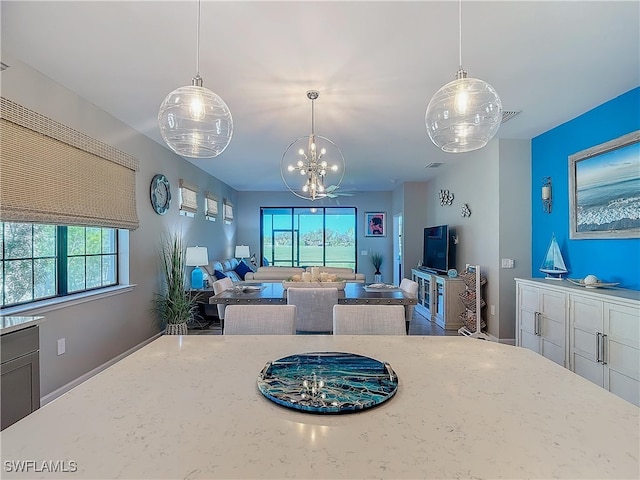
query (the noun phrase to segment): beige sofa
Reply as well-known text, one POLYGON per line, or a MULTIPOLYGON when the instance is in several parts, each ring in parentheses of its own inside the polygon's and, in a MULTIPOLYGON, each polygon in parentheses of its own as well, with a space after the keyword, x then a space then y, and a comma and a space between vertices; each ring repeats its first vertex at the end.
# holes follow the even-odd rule
MULTIPOLYGON (((306 270, 301 267, 287 267, 268 266, 264 267, 259 267, 256 272, 250 272, 245 275, 245 281, 254 281, 269 282, 285 280, 295 275, 300 275, 306 270)), ((365 283, 365 275, 360 273, 354 273, 352 268, 330 267, 319 266, 319 273, 324 272, 335 275, 339 278, 348 282, 365 283)), ((311 271, 311 267, 307 267, 306 271, 311 271)))

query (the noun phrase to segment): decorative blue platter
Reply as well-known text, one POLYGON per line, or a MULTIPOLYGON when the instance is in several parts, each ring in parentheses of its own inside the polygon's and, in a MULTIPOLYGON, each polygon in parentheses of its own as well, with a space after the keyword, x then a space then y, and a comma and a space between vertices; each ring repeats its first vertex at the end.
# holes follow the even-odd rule
POLYGON ((268 362, 260 373, 257 382, 260 392, 270 400, 285 407, 315 413, 344 413, 364 410, 383 403, 396 393, 398 386, 398 378, 390 365, 368 357, 350 353, 334 352, 312 352, 288 356, 272 362, 268 362))

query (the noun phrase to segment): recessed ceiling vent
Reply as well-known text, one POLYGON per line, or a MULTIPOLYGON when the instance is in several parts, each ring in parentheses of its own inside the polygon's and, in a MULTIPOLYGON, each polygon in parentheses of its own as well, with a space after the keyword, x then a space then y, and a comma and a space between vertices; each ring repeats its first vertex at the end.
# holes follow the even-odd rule
POLYGON ((428 164, 423 168, 436 168, 442 165, 444 163, 440 162, 432 162, 428 164))
POLYGON ((518 114, 522 112, 520 111, 503 111, 502 113, 502 117, 501 124, 505 123, 506 122, 511 119, 518 114))
POLYGON ((9 68, 9 65, 6 64, 2 62, 0 62, 0 71, 3 71, 9 68))

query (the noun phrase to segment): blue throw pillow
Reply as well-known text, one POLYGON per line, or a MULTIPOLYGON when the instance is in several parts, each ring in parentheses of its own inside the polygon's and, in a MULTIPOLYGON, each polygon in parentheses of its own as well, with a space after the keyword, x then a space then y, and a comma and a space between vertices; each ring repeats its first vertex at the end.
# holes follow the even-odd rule
POLYGON ((219 270, 215 270, 214 273, 217 280, 222 279, 228 277, 223 272, 219 270))
POLYGON ((235 268, 234 270, 239 276, 243 281, 245 278, 246 273, 253 271, 243 262, 240 262, 235 268))
POLYGON ((269 266, 269 262, 266 257, 263 257, 262 264, 264 266, 269 266))

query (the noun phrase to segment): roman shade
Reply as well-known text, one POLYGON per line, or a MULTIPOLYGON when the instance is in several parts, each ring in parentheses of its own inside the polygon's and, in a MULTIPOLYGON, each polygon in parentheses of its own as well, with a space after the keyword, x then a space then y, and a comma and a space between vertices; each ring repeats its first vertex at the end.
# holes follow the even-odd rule
POLYGON ((183 212, 187 212, 193 214, 197 213, 197 199, 198 187, 182 179, 179 180, 180 196, 180 210, 183 212))
POLYGON ((228 201, 230 200, 225 199, 224 202, 223 210, 223 214, 224 222, 230 224, 233 222, 233 205, 228 201))
POLYGON ((135 230, 139 224, 136 209, 135 173, 140 167, 136 158, 5 98, 0 97, 0 172, 2 180, 0 187, 0 221, 110 227, 135 230))
POLYGON ((207 220, 214 221, 218 218, 218 197, 210 192, 205 192, 205 217, 207 220))

